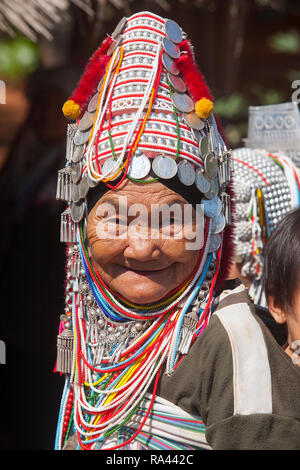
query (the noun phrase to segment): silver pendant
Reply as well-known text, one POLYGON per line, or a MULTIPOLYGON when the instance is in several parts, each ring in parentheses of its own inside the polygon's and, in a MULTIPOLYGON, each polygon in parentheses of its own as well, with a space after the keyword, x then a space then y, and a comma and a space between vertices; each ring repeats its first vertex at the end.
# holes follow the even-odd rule
POLYGON ((169 19, 167 19, 165 23, 164 28, 166 34, 168 38, 171 41, 175 43, 180 43, 182 40, 182 31, 178 24, 174 21, 169 19))
POLYGON ((186 185, 187 186, 191 186, 195 181, 195 171, 193 167, 188 161, 184 160, 182 160, 178 165, 178 177, 182 184, 186 185))
POLYGON ((218 216, 217 216, 211 219, 211 232, 212 234, 216 234, 221 232, 224 230, 226 223, 225 217, 222 211, 218 216))
POLYGON ((223 205, 223 210, 225 217, 226 223, 227 225, 231 225, 232 221, 231 214, 231 210, 230 197, 227 193, 223 192, 222 192, 221 196, 221 200, 223 205))
POLYGON ((178 59, 180 56, 180 50, 178 46, 172 42, 166 37, 164 37, 163 40, 163 46, 164 50, 170 57, 174 59, 178 59))
POLYGON ((71 198, 73 202, 78 202, 80 200, 79 185, 80 184, 72 184, 71 193, 71 198))
POLYGON ((84 199, 86 196, 88 192, 89 188, 89 184, 88 179, 89 179, 87 171, 86 171, 82 177, 82 178, 79 184, 79 194, 81 199, 84 199))
POLYGON ((81 203, 76 203, 72 202, 70 207, 71 211, 71 215, 73 222, 78 223, 81 221, 84 215, 85 211, 85 205, 84 201, 79 202, 81 203))
POLYGON ((86 111, 81 119, 80 118, 78 129, 83 132, 91 128, 93 124, 95 116, 95 113, 91 113, 87 111, 86 111))
POLYGON ((176 92, 171 96, 174 105, 179 111, 187 113, 193 111, 194 109, 194 103, 192 99, 186 94, 181 94, 176 92))
POLYGON ((66 243, 72 243, 76 242, 76 226, 71 217, 71 213, 70 208, 67 208, 61 215, 60 237, 60 241, 66 243))
POLYGON ((186 87, 185 83, 182 78, 181 78, 178 76, 170 74, 168 74, 168 78, 172 87, 178 92, 180 93, 184 93, 186 91, 186 87))
POLYGON ((219 185, 217 180, 216 179, 212 180, 213 179, 209 180, 210 186, 209 190, 204 194, 205 198, 210 199, 211 199, 218 195, 219 189, 219 185))
POLYGON ((219 248, 221 244, 222 240, 222 238, 220 234, 212 234, 210 238, 209 243, 208 251, 209 253, 216 252, 219 248))
POLYGON ((222 209, 222 204, 220 199, 217 196, 209 200, 204 198, 201 201, 201 205, 202 203, 204 207, 204 213, 207 217, 211 218, 215 217, 219 215, 222 209))
POLYGON ((159 155, 153 160, 152 164, 152 168, 154 172, 159 178, 166 179, 170 179, 174 177, 176 175, 177 171, 177 165, 174 159, 169 156, 159 155))
POLYGON ((105 177, 110 177, 112 176, 111 171, 113 170, 115 174, 118 170, 118 168, 116 165, 116 161, 113 157, 109 157, 111 158, 106 159, 101 168, 102 175, 105 177))
POLYGON ((204 122, 193 112, 189 112, 191 113, 185 113, 183 114, 183 118, 187 125, 193 129, 198 130, 198 131, 203 129, 204 127, 204 122))
POLYGON ((149 173, 151 168, 151 164, 149 160, 144 154, 138 156, 134 156, 131 158, 128 170, 128 176, 129 176, 135 179, 141 179, 146 177, 149 173))
POLYGON ((206 176, 204 174, 202 169, 198 168, 196 171, 195 182, 197 189, 202 193, 206 193, 210 188, 210 183, 206 176))
POLYGON ((125 17, 123 17, 120 21, 111 35, 111 36, 114 40, 124 29, 127 23, 127 18, 125 17))
POLYGON ((72 182, 74 183, 78 183, 81 177, 82 167, 81 162, 78 163, 73 165, 72 170, 71 168, 72 182))
POLYGON ((82 132, 78 129, 78 130, 75 135, 74 140, 74 144, 77 145, 81 145, 87 143, 89 139, 90 135, 90 129, 86 131, 82 132))
POLYGON ((172 59, 165 53, 163 53, 162 57, 162 61, 165 68, 168 72, 174 75, 178 75, 179 73, 179 71, 173 59, 172 59))
POLYGON ((88 112, 92 113, 96 111, 97 109, 99 97, 99 92, 97 92, 91 99, 88 105, 88 112))
POLYGON ((83 145, 79 146, 76 146, 73 153, 72 158, 72 160, 75 164, 76 163, 80 162, 84 154, 85 148, 85 146, 83 145))
POLYGON ((70 201, 71 199, 71 172, 72 170, 70 166, 68 166, 58 171, 57 189, 56 194, 56 199, 59 200, 70 201))
POLYGON ((57 359, 56 370, 61 373, 70 374, 72 370, 73 356, 73 332, 69 329, 65 328, 62 332, 57 338, 57 359))
POLYGON ((68 162, 72 161, 72 158, 74 150, 74 137, 76 133, 78 128, 77 124, 71 123, 73 124, 68 124, 67 129, 66 149, 66 159, 68 162))
POLYGON ((210 141, 209 136, 203 136, 200 141, 199 144, 199 150, 202 157, 210 152, 210 141))
POLYGON ((214 153, 210 153, 206 155, 205 154, 204 163, 204 167, 205 171, 209 178, 213 179, 214 177, 215 179, 218 173, 218 158, 214 153))

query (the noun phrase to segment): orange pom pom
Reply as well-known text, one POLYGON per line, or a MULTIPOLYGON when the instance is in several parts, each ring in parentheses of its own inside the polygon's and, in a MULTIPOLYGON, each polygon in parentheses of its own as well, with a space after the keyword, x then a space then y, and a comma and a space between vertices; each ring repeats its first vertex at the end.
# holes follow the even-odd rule
POLYGON ((79 104, 72 100, 69 100, 64 103, 62 110, 65 117, 71 119, 75 120, 76 119, 80 116, 81 112, 81 110, 79 104))
POLYGON ((196 102, 195 107, 195 111, 198 117, 202 119, 207 119, 211 114, 213 110, 213 102, 210 100, 206 98, 202 98, 196 102))

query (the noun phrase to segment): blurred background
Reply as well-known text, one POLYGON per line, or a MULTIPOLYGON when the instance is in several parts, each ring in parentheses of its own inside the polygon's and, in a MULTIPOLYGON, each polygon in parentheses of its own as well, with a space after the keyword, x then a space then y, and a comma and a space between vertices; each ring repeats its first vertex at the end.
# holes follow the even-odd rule
POLYGON ((112 32, 121 18, 143 10, 147 10, 177 21, 192 41, 198 65, 204 75, 215 98, 215 110, 222 122, 227 139, 232 148, 241 147, 247 134, 248 106, 271 104, 290 101, 293 92, 292 81, 300 79, 300 0, 25 0, 0 0, 0 206, 1 226, 0 257, 0 339, 6 343, 6 365, 0 365, 1 404, 0 409, 0 449, 53 449, 55 429, 64 378, 53 373, 56 355, 56 337, 60 315, 64 310, 64 247, 59 241, 59 216, 63 208, 55 199, 57 170, 64 166, 66 122, 61 112, 61 107, 76 85, 88 59, 108 33, 112 32))

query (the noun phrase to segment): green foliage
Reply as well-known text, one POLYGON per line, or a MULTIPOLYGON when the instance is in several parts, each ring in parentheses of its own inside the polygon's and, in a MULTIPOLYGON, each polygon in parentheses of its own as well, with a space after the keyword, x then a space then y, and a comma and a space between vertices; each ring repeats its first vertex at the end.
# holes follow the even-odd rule
POLYGON ((215 101, 214 106, 214 112, 221 117, 230 118, 237 117, 243 115, 247 110, 247 104, 244 97, 239 93, 234 93, 227 97, 220 98, 215 101))
POLYGON ((3 78, 12 79, 16 79, 21 78, 32 72, 38 67, 39 61, 39 52, 38 45, 32 42, 24 36, 18 36, 14 38, 4 39, 0 39, 0 73, 3 78))
POLYGON ((295 54, 299 53, 300 49, 300 35, 298 31, 294 30, 291 30, 287 32, 279 32, 273 35, 269 40, 269 46, 277 52, 295 54))

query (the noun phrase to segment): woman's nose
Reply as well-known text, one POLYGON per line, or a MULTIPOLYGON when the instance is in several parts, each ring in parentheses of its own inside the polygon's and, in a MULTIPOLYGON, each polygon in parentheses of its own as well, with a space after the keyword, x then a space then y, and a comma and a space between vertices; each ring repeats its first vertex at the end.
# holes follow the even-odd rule
POLYGON ((124 256, 140 261, 144 261, 156 260, 160 258, 161 254, 159 239, 154 239, 150 232, 146 233, 145 232, 139 233, 131 233, 129 231, 127 239, 128 243, 126 248, 124 251, 124 256))

